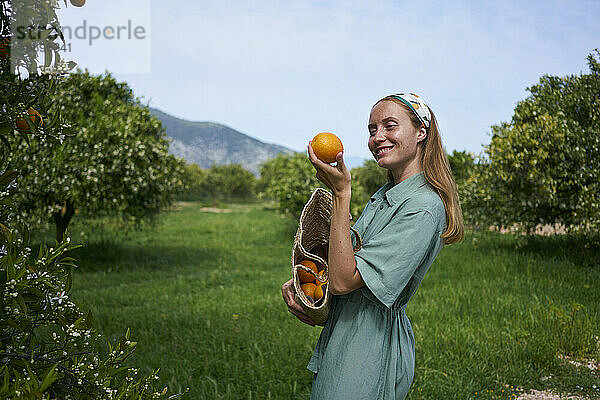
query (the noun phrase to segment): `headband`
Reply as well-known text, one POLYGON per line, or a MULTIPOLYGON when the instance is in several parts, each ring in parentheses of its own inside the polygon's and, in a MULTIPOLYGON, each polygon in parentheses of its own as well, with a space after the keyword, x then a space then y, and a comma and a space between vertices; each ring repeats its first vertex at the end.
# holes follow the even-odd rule
POLYGON ((396 94, 389 95, 385 98, 394 98, 401 101, 409 107, 415 114, 421 122, 427 130, 429 128, 431 119, 431 114, 428 107, 424 101, 417 95, 413 93, 398 93, 396 94))

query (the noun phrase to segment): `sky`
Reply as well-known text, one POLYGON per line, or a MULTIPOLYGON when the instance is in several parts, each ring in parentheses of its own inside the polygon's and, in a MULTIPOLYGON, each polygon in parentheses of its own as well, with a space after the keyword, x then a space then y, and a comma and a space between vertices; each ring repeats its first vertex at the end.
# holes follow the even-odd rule
POLYGON ((600 46, 600 1, 385 1, 345 1, 115 0, 88 0, 83 7, 69 6, 57 11, 63 26, 74 29, 85 24, 86 38, 72 37, 63 57, 78 62, 80 66, 98 74, 108 70, 120 81, 126 81, 144 103, 180 118, 221 123, 264 142, 280 144, 297 151, 306 151, 307 142, 318 132, 331 131, 343 140, 346 155, 369 158, 367 125, 370 109, 376 101, 388 94, 405 91, 419 94, 431 108, 436 116, 446 151, 465 150, 479 155, 490 140, 491 126, 511 119, 515 104, 529 95, 527 88, 536 84, 544 74, 560 76, 589 73, 586 57, 600 46), (92 39, 91 25, 111 38, 92 39), (116 37, 117 26, 122 26, 121 37, 116 37))

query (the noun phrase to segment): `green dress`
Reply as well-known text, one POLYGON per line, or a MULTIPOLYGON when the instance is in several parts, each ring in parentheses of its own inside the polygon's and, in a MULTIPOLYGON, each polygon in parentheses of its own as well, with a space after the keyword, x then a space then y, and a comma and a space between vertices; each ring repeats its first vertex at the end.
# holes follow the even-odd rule
MULTIPOLYGON (((313 374, 311 400, 371 400, 380 399, 399 400, 405 398, 413 381, 415 360, 414 335, 405 311, 407 305, 443 245, 440 235, 445 229, 445 210, 442 200, 421 172, 408 178, 396 185, 389 181, 373 195, 354 226, 363 240, 363 248, 355 254, 358 269, 365 283, 363 287, 344 295, 332 296, 330 315, 322 330, 315 349, 307 367, 313 374)), ((353 245, 356 239, 352 234, 353 245)))

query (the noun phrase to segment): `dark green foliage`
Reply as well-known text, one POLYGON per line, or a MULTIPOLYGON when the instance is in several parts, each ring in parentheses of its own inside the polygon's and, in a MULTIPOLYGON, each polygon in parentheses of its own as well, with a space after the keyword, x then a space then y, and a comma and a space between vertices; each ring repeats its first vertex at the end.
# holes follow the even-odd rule
POLYGON ((279 211, 284 214, 289 215, 295 219, 299 218, 304 206, 309 199, 312 191, 318 187, 327 188, 316 177, 316 172, 307 155, 303 153, 298 152, 292 155, 282 154, 263 163, 260 169, 260 179, 258 183, 261 197, 272 199, 277 201, 279 211))
POLYGON ((538 225, 559 224, 569 231, 593 232, 598 230, 600 223, 600 119, 600 66, 594 55, 590 54, 588 58, 590 73, 563 77, 543 76, 539 83, 528 89, 531 95, 517 105, 511 121, 492 126, 493 135, 490 144, 485 149, 485 156, 478 164, 477 173, 467 180, 464 186, 465 215, 471 223, 485 227, 489 225, 504 226, 521 225, 525 231, 532 232, 538 225))
POLYGON ((473 173, 475 169, 475 158, 473 154, 469 152, 465 151, 461 151, 453 150, 452 154, 447 155, 451 170, 457 184, 459 185, 470 177, 473 173))
POLYGON ((183 160, 176 158, 168 153, 168 142, 160 122, 149 114, 149 110, 136 99, 126 83, 119 83, 108 73, 102 76, 93 76, 86 72, 71 73, 65 80, 59 83, 57 91, 51 98, 58 104, 64 117, 72 124, 75 135, 64 142, 44 140, 40 138, 33 138, 30 145, 19 141, 15 144, 12 162, 21 175, 15 197, 25 221, 39 224, 53 219, 57 228, 57 241, 61 238, 75 212, 84 217, 113 214, 135 223, 144 218, 152 219, 172 202, 177 192, 182 190, 183 160))
POLYGON ((231 164, 219 166, 214 165, 209 169, 203 169, 194 163, 186 166, 185 177, 185 183, 188 189, 177 198, 184 201, 203 200, 215 200, 219 201, 238 200, 253 200, 256 196, 256 189, 257 179, 252 173, 241 166, 241 164, 231 164))
MULTIPOLYGON (((70 245, 70 237, 60 235, 53 247, 41 245, 36 253, 29 247, 29 225, 18 223, 28 219, 25 210, 55 205, 44 201, 44 194, 61 192, 65 199, 82 197, 81 188, 63 186, 62 177, 72 160, 61 145, 63 141, 78 140, 88 135, 72 136, 62 115, 64 110, 73 111, 74 105, 56 100, 56 89, 68 68, 52 57, 58 40, 47 40, 43 44, 32 40, 27 45, 34 50, 37 45, 46 46, 46 63, 43 71, 38 67, 37 52, 20 53, 11 47, 11 57, 18 57, 16 69, 5 59, 0 57, 0 93, 3 105, 0 111, 0 289, 3 295, 0 299, 0 399, 133 399, 166 398, 166 391, 156 387, 156 369, 149 374, 138 374, 136 368, 127 368, 125 361, 136 349, 136 342, 130 340, 129 333, 107 342, 108 349, 104 348, 95 329, 91 312, 84 313, 70 298, 73 282, 73 271, 77 266, 71 254, 81 245, 70 245), (28 111, 30 107, 40 112, 43 118, 39 125, 30 122, 28 111), (28 119, 29 129, 16 130, 16 118, 28 119), (34 155, 39 148, 53 149, 37 160, 34 155), (29 73, 25 78, 19 73, 21 66, 29 73), (38 194, 29 198, 22 195, 29 192, 38 194), (50 160, 55 162, 51 168, 44 169, 50 160)), ((2 28, 1 35, 12 39, 9 27, 17 16, 31 29, 51 29, 49 25, 58 26, 55 11, 56 1, 16 2, 0 1, 2 28)), ((77 164, 80 170, 87 164, 77 164)), ((98 114, 93 120, 102 120, 98 114)))
POLYGON ((351 169, 352 185, 351 213, 355 222, 357 220, 370 198, 377 190, 387 182, 387 170, 379 166, 376 161, 370 159, 365 161, 362 166, 351 169))
MULTIPOLYGON (((316 178, 316 172, 309 160, 307 155, 303 153, 297 153, 293 155, 280 154, 276 157, 265 162, 261 168, 261 175, 258 185, 259 197, 272 199, 277 201, 279 211, 294 218, 298 218, 304 206, 310 197, 312 191, 318 187, 326 188, 326 186, 316 178)), ((386 176, 387 170, 380 167, 372 160, 368 160, 361 167, 357 167, 351 170, 352 180, 352 189, 351 212, 354 222, 359 216, 371 195, 377 191, 387 180, 386 176)))

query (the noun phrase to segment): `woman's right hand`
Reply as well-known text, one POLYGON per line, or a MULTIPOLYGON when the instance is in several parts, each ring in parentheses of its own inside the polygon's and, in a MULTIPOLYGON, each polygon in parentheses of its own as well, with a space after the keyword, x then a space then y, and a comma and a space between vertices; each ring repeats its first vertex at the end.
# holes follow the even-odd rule
POLYGON ((288 307, 288 311, 297 317, 302 322, 315 327, 315 322, 306 314, 304 312, 301 305, 296 302, 295 299, 296 292, 293 285, 293 279, 291 279, 282 285, 282 296, 288 307))

